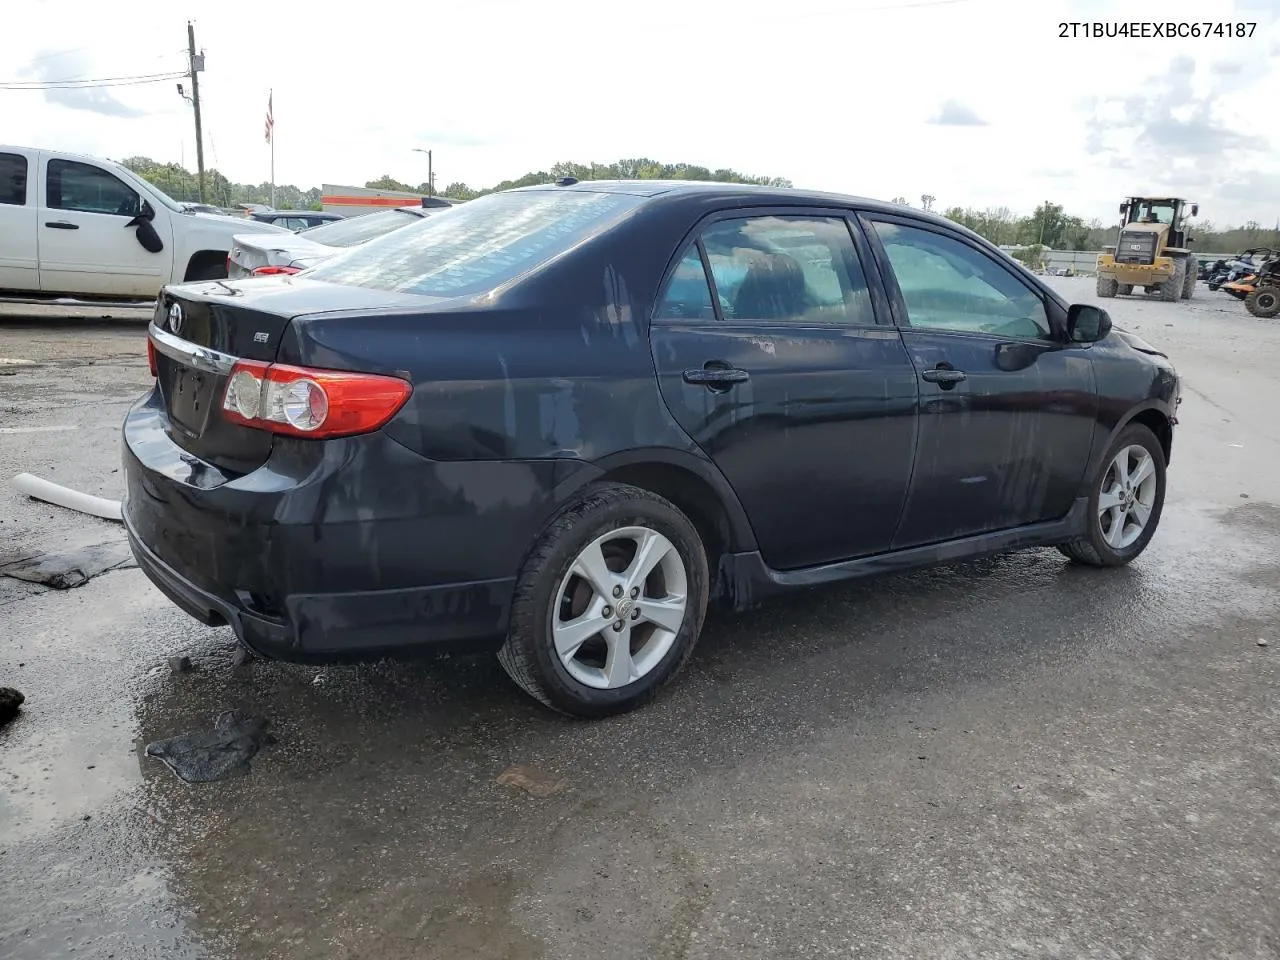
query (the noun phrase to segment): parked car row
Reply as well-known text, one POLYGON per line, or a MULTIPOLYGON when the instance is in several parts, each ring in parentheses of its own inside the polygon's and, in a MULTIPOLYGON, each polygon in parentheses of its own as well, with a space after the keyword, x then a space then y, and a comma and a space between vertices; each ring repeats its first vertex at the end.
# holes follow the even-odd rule
MULTIPOLYGON (((345 248, 297 274, 171 285, 163 292, 147 335, 154 384, 123 422, 124 520, 139 567, 176 605, 206 624, 227 625, 259 655, 315 663, 418 651, 492 650, 516 684, 552 708, 590 718, 634 708, 656 694, 690 659, 710 603, 741 609, 782 591, 1022 547, 1052 545, 1081 565, 1122 567, 1143 553, 1160 521, 1181 385, 1170 360, 1091 305, 1070 303, 983 238, 937 215, 842 195, 743 185, 565 181, 486 196, 345 248)), ((283 268, 308 260, 298 235, 252 246, 283 268)))

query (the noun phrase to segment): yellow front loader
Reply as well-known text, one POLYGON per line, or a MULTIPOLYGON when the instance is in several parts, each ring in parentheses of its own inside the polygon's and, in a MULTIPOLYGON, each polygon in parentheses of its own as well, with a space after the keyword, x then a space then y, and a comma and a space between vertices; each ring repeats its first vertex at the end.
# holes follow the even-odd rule
MULTIPOLYGON (((1197 279, 1197 264, 1190 251, 1191 238, 1186 235, 1187 201, 1176 198, 1130 197, 1119 207, 1122 218, 1116 245, 1098 256, 1096 292, 1101 298, 1132 294, 1136 287, 1141 287, 1146 294, 1156 294, 1163 301, 1175 301, 1192 297, 1197 279)), ((1190 217, 1198 215, 1198 204, 1190 204, 1190 217)))

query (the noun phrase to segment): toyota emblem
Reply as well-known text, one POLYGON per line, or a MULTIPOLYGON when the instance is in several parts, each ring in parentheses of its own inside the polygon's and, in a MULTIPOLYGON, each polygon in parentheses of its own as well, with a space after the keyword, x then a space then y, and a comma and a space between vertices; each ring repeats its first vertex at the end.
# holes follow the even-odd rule
POLYGON ((184 318, 183 311, 181 305, 175 302, 169 307, 168 314, 168 319, 170 330, 175 334, 180 334, 184 318))

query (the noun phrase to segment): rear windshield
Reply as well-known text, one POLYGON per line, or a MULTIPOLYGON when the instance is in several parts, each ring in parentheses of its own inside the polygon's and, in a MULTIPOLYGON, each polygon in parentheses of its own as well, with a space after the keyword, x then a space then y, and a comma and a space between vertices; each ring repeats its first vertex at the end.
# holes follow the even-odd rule
POLYGON ((310 277, 327 282, 433 296, 462 296, 499 286, 566 250, 624 216, 642 202, 642 198, 624 195, 558 190, 494 193, 427 217, 422 222, 373 241, 328 260, 308 272, 310 277))
POLYGON ((375 213, 358 215, 350 218, 323 224, 299 231, 299 235, 325 245, 341 247, 353 246, 416 222, 424 218, 416 214, 395 209, 375 213))

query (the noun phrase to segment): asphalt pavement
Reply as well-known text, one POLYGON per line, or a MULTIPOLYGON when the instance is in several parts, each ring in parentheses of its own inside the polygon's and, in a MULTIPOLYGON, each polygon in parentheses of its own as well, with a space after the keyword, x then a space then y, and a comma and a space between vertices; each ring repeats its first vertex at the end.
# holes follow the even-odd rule
MULTIPOLYGON (((230 633, 201 626, 167 602, 136 568, 115 569, 65 591, 0 576, 0 682, 27 695, 21 715, 0 730, 0 956, 8 958, 436 958, 485 960, 679 958, 1272 958, 1280 955, 1280 767, 1276 748, 1280 636, 1280 420, 1274 414, 1280 324, 1252 320, 1238 303, 1200 287, 1193 302, 1105 301, 1115 321, 1170 353, 1186 380, 1162 525, 1146 554, 1123 571, 1076 570, 1048 549, 812 591, 741 616, 714 615, 687 669, 654 705, 623 717, 590 723, 554 716, 517 690, 489 658, 316 669, 254 661, 236 666, 230 633), (240 777, 188 785, 143 750, 148 743, 203 728, 233 708, 268 720, 273 736, 240 777), (186 655, 193 667, 174 671, 168 658, 186 655)), ((118 421, 147 384, 143 312, 58 319, 0 306, 0 562, 118 542, 120 525, 26 499, 6 486, 22 470, 101 496, 120 497, 118 421)), ((1073 299, 1093 301, 1092 280, 1054 279, 1073 299)))

